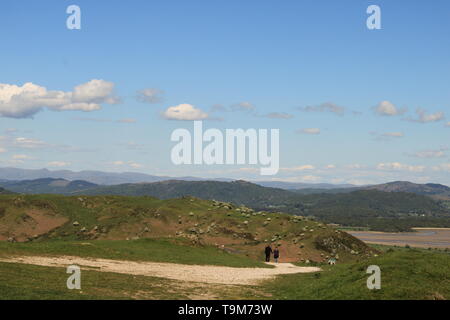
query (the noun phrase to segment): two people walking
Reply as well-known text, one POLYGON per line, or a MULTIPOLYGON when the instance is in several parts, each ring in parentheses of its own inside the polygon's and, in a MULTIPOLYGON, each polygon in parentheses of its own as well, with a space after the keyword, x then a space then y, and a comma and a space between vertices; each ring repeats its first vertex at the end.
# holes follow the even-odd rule
POLYGON ((276 246, 274 250, 273 251, 270 245, 267 245, 265 249, 265 252, 266 262, 270 262, 270 258, 272 253, 273 253, 273 256, 276 263, 278 263, 279 255, 279 251, 277 247, 276 246))

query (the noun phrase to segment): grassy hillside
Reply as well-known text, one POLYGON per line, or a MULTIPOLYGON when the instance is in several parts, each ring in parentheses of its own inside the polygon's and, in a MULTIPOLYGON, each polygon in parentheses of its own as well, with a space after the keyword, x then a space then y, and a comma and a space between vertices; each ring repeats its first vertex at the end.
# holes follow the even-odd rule
POLYGON ((316 217, 327 222, 356 227, 366 227, 372 230, 385 231, 409 231, 411 227, 450 227, 450 208, 448 201, 432 199, 429 195, 435 195, 439 192, 443 192, 449 187, 438 185, 421 185, 404 182, 395 182, 384 185, 370 186, 371 190, 356 190, 347 187, 343 193, 338 189, 326 190, 326 193, 317 193, 313 190, 307 189, 301 192, 295 192, 274 188, 269 188, 243 181, 226 182, 212 181, 180 181, 174 180, 152 183, 128 184, 109 186, 100 186, 83 181, 69 181, 61 179, 39 179, 30 181, 6 182, 10 190, 28 194, 41 193, 52 193, 70 195, 112 195, 135 196, 149 196, 166 199, 188 196, 193 196, 204 199, 231 202, 235 205, 244 205, 258 211, 262 210, 274 212, 278 211, 287 212, 291 214, 316 217), (401 190, 411 190, 411 192, 401 192, 401 190), (427 195, 418 194, 420 191, 427 195), (375 188, 382 188, 381 192, 375 188))
POLYGON ((280 189, 268 188, 243 181, 228 182, 206 181, 165 181, 151 184, 131 184, 112 186, 105 186, 84 191, 79 193, 97 194, 148 195, 160 198, 168 198, 191 195, 206 199, 216 199, 245 205, 257 210, 281 211, 299 215, 314 216, 325 221, 350 226, 361 226, 380 231, 409 231, 411 227, 417 226, 424 227, 450 227, 450 210, 444 201, 437 201, 427 196, 412 193, 400 192, 384 192, 376 190, 365 190, 338 192, 334 189, 328 193, 310 194, 303 194, 280 189))
POLYGON ((151 196, 164 199, 176 198, 186 196, 191 196, 209 200, 215 200, 228 202, 232 202, 237 205, 245 205, 257 209, 261 209, 271 207, 275 208, 283 204, 292 204, 293 207, 301 208, 301 204, 298 200, 295 194, 282 189, 263 187, 259 185, 244 181, 223 182, 217 181, 193 181, 170 180, 161 182, 134 184, 125 184, 110 186, 100 186, 100 187, 78 192, 77 194, 84 195, 115 195, 138 196, 151 196))
MULTIPOLYGON (((263 283, 259 286, 207 285, 209 284, 183 282, 153 277, 100 272, 93 270, 83 270, 82 290, 67 290, 65 285, 67 277, 66 269, 57 267, 46 267, 0 262, 0 299, 206 299, 316 299, 321 300, 360 299, 417 299, 421 300, 450 299, 450 256, 447 252, 396 248, 364 261, 339 264, 334 266, 321 266, 324 270, 320 273, 284 275, 263 283), (381 290, 368 290, 366 286, 367 276, 366 272, 368 265, 379 265, 381 272, 381 290)), ((198 253, 192 254, 193 260, 202 259, 202 248, 194 248, 198 253)), ((225 253, 208 251, 212 261, 218 258, 225 253)), ((37 250, 18 248, 16 254, 33 251, 40 254, 37 250)), ((21 244, 24 248, 30 244, 21 244)), ((155 248, 151 243, 149 248, 155 248)), ((9 245, 9 250, 15 250, 9 245)))
POLYGON ((178 239, 197 246, 214 246, 226 251, 250 257, 258 260, 262 259, 263 249, 267 242, 280 245, 280 252, 287 261, 309 261, 321 262, 337 254, 342 261, 363 259, 375 253, 362 242, 344 232, 335 230, 319 222, 302 217, 294 217, 287 214, 264 212, 256 212, 246 207, 237 207, 229 203, 210 201, 189 197, 165 200, 148 197, 100 196, 84 197, 72 197, 53 195, 5 195, 0 197, 0 240, 5 240, 31 243, 52 240, 78 241, 95 240, 107 240, 170 239, 178 239))
POLYGON ((362 262, 327 267, 325 271, 319 274, 299 274, 282 276, 276 281, 266 283, 265 287, 273 296, 279 299, 362 299, 368 300, 375 299, 387 300, 391 299, 398 300, 423 300, 450 299, 450 254, 446 252, 437 252, 415 249, 396 249, 362 262), (366 284, 368 276, 365 271, 369 265, 378 265, 381 270, 381 290, 368 290, 366 284))
POLYGON ((56 256, 64 255, 97 258, 122 260, 164 262, 188 264, 211 265, 218 265, 234 267, 268 267, 260 261, 249 258, 243 255, 236 255, 212 246, 192 246, 189 242, 182 239, 141 239, 128 241, 124 240, 69 241, 53 240, 37 242, 23 243, 16 243, 0 242, 0 258, 21 255, 56 256))

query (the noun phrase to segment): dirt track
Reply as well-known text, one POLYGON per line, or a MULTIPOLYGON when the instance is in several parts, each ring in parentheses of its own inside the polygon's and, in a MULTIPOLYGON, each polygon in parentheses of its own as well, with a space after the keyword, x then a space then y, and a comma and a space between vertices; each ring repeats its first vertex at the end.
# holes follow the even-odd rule
POLYGON ((149 276, 166 278, 176 280, 217 284, 252 285, 258 284, 262 280, 270 279, 278 275, 286 274, 316 272, 321 271, 321 269, 316 267, 299 267, 289 263, 272 264, 276 268, 239 268, 219 266, 191 265, 186 265, 169 263, 125 261, 90 258, 83 258, 68 256, 53 257, 33 256, 23 256, 25 257, 4 258, 0 259, 0 262, 19 263, 43 266, 62 267, 66 267, 70 265, 78 265, 83 269, 95 268, 97 271, 149 276))

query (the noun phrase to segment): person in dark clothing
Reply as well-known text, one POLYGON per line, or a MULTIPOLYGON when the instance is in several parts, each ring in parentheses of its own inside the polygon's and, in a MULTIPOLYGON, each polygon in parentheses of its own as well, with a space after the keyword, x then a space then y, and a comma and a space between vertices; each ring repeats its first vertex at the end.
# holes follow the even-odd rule
POLYGON ((273 251, 272 250, 271 246, 269 245, 267 245, 265 249, 266 262, 270 262, 270 256, 273 251))
POLYGON ((274 259, 276 263, 278 263, 279 253, 279 252, 278 248, 275 248, 273 252, 274 256, 274 259))

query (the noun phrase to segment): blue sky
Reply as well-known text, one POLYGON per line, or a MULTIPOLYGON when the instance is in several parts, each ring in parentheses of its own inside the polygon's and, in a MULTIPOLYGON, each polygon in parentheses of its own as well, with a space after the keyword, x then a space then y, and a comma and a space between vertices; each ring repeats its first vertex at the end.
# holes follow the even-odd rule
POLYGON ((274 179, 303 182, 355 183, 360 184, 400 180, 450 184, 449 136, 450 132, 450 3, 446 1, 287 1, 202 1, 15 1, 3 0, 0 5, 0 166, 79 170, 136 171, 160 175, 274 179), (250 166, 175 166, 170 162, 171 132, 177 128, 192 128, 192 121, 169 120, 164 112, 181 104, 189 104, 196 114, 205 115, 204 126, 224 130, 228 128, 280 128, 280 171, 277 176, 262 177, 250 166), (81 30, 68 30, 66 9, 71 3, 81 7, 81 30), (373 4, 381 7, 381 30, 367 30, 367 7, 373 4))

